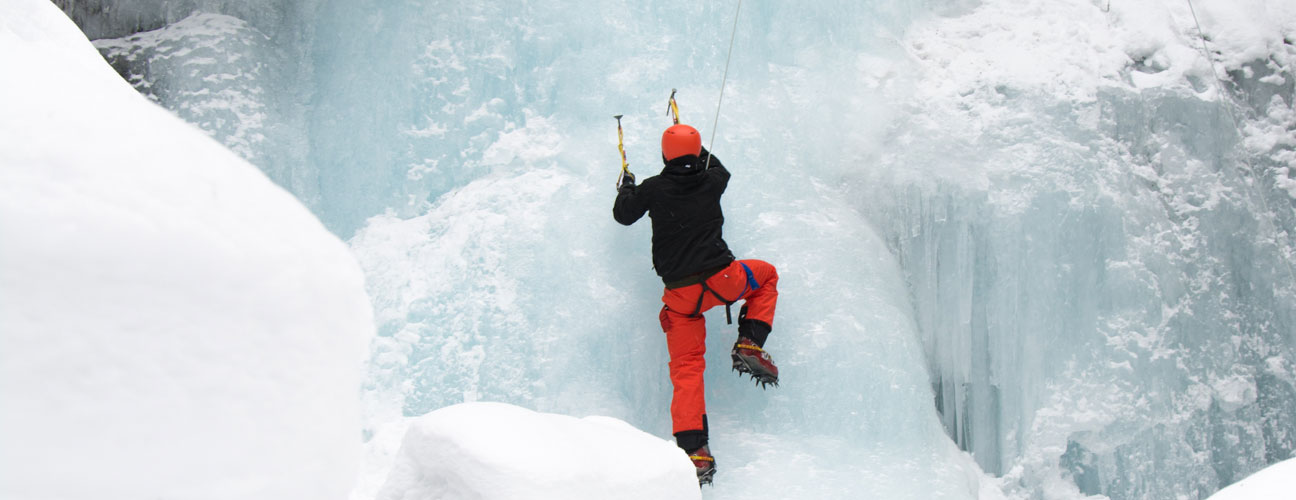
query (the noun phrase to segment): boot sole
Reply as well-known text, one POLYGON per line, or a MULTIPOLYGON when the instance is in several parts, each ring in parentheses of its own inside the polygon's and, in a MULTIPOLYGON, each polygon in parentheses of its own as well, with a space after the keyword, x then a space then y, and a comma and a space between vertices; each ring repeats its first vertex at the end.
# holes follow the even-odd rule
POLYGON ((745 374, 750 375, 752 379, 764 389, 766 385, 772 385, 778 388, 779 382, 777 377, 763 368, 759 363, 749 362, 742 356, 732 353, 733 369, 741 374, 745 374))

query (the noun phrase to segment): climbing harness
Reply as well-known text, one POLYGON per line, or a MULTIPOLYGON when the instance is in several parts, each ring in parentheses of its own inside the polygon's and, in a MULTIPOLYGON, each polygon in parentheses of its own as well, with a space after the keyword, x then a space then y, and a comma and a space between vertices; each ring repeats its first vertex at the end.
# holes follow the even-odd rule
POLYGON ((732 300, 727 299, 708 286, 706 278, 700 282, 702 289, 699 295, 694 312, 689 316, 694 317, 700 316, 704 299, 708 292, 721 302, 725 304, 726 318, 727 324, 733 324, 731 310, 731 306, 742 299, 750 292, 759 288, 759 284, 756 280, 753 273, 747 264, 739 262, 745 274, 745 285, 743 290, 738 297, 732 300))

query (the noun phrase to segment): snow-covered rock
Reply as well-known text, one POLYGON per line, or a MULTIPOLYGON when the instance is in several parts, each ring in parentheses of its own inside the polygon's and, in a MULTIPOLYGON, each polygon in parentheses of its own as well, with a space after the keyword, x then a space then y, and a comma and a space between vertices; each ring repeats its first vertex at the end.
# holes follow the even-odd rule
POLYGON ((366 342, 372 336, 372 318, 360 270, 343 243, 329 233, 299 202, 225 147, 141 96, 110 68, 76 26, 45 0, 11 0, 0 7, 0 213, 0 497, 8 499, 344 499, 354 481, 360 446, 358 398, 366 342))
POLYGON ((425 499, 595 499, 648 500, 701 498, 693 467, 683 452, 671 442, 649 435, 616 418, 598 416, 582 418, 536 412, 503 403, 466 403, 437 410, 411 421, 392 470, 377 498, 382 500, 425 499))

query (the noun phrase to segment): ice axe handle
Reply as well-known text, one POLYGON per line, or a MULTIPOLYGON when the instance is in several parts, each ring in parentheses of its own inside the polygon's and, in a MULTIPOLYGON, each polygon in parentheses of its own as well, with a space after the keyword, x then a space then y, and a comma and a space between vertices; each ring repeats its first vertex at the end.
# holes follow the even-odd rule
POLYGON ((624 116, 619 114, 613 116, 617 120, 618 138, 618 147, 622 161, 622 178, 628 171, 628 161, 627 161, 624 147, 623 132, 621 124, 621 118, 624 116))
POLYGON ((675 95, 678 90, 673 87, 669 98, 668 115, 671 115, 673 119, 673 123, 677 125, 679 124, 679 113, 677 104, 675 99, 675 95))

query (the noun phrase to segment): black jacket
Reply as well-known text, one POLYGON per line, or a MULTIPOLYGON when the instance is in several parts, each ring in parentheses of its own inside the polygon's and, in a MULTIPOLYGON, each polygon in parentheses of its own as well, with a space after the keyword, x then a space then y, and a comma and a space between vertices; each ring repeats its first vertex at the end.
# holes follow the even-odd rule
POLYGON ((659 175, 648 178, 637 186, 632 184, 621 186, 613 208, 613 215, 617 222, 628 226, 640 219, 646 211, 652 220, 653 237, 652 244, 653 263, 657 273, 665 283, 677 281, 690 275, 724 266, 733 261, 734 257, 722 237, 723 216, 719 200, 726 189, 730 174, 713 155, 710 159, 709 168, 703 171, 709 153, 704 149, 700 156, 684 156, 667 162, 659 175))

